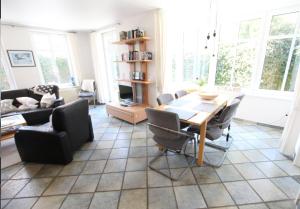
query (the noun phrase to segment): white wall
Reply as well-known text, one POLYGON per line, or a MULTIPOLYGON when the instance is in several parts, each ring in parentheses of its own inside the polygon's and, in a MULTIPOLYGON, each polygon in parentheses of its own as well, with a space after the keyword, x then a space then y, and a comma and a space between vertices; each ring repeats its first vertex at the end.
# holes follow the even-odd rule
MULTIPOLYGON (((30 35, 28 31, 22 28, 7 26, 1 26, 1 41, 3 45, 2 46, 5 52, 6 53, 0 56, 5 56, 5 59, 8 60, 8 57, 6 51, 7 50, 11 49, 12 50, 32 50, 33 52, 33 47, 31 41, 30 35)), ((8 64, 10 72, 12 72, 12 76, 14 77, 16 85, 16 88, 27 88, 41 83, 41 77, 39 71, 37 67, 12 67, 8 64)))
MULTIPOLYGON (((141 15, 139 15, 128 18, 122 20, 120 24, 117 28, 117 32, 119 33, 121 31, 126 31, 134 29, 138 27, 141 29, 145 30, 145 34, 151 38, 151 40, 146 42, 147 50, 148 51, 152 52, 154 58, 155 49, 155 42, 154 38, 155 34, 155 25, 154 10, 139 14, 141 15)), ((154 60, 148 64, 148 79, 152 81, 154 81, 154 83, 149 85, 148 90, 149 98, 148 96, 149 104, 152 106, 156 106, 156 96, 157 96, 155 80, 156 80, 155 71, 155 59, 152 59, 154 60)), ((119 66, 121 78, 129 78, 129 65, 125 63, 120 63, 119 66)), ((120 54, 124 52, 128 52, 128 47, 126 46, 118 46, 118 49, 117 54, 120 54)), ((138 68, 139 64, 137 64, 138 68)))
MULTIPOLYGON (((76 61, 78 64, 78 68, 75 72, 77 79, 80 83, 82 79, 94 79, 94 75, 92 63, 89 34, 89 33, 81 32, 75 34, 75 45, 74 49, 77 52, 76 61)), ((30 36, 30 28, 18 27, 7 26, 1 25, 1 39, 2 47, 5 52, 2 56, 9 62, 7 57, 6 50, 11 49, 26 50, 30 50, 34 51, 30 36)), ((44 83, 37 65, 36 67, 12 67, 8 64, 9 69, 12 73, 13 78, 15 81, 17 89, 22 88, 27 88, 33 86, 44 83)), ((78 88, 70 87, 72 88, 60 88, 60 95, 64 97, 67 102, 77 99, 78 88)), ((34 53, 36 59, 36 54, 34 53)))
POLYGON ((270 125, 284 127, 287 118, 286 114, 288 114, 290 110, 293 101, 289 98, 278 98, 274 97, 250 95, 246 95, 241 103, 237 112, 236 117, 237 118, 270 125))

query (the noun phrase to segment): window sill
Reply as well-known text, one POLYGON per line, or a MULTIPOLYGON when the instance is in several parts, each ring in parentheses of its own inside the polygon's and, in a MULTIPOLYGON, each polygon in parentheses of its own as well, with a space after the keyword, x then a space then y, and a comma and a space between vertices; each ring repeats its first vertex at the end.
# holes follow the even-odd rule
POLYGON ((247 96, 257 97, 266 98, 274 99, 285 100, 291 101, 292 100, 294 96, 294 92, 284 92, 280 91, 264 90, 255 90, 243 89, 242 92, 247 96))
POLYGON ((79 86, 78 85, 74 86, 70 86, 72 85, 68 86, 60 86, 58 87, 62 90, 75 89, 79 88, 79 86))

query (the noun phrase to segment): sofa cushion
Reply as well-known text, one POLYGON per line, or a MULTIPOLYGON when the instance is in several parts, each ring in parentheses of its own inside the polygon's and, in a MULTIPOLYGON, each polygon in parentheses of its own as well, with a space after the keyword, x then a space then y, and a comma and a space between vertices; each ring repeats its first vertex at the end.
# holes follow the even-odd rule
POLYGON ((27 106, 31 106, 37 104, 39 101, 33 98, 29 97, 17 97, 16 100, 21 104, 27 106))
POLYGON ((18 111, 33 110, 38 108, 38 105, 24 104, 25 105, 21 105, 18 107, 18 111))
POLYGON ((13 99, 3 99, 5 100, 1 100, 1 115, 4 114, 12 112, 17 110, 17 106, 16 108, 13 104, 13 99))
POLYGON ((48 93, 44 95, 43 96, 40 102, 40 107, 44 108, 47 107, 45 108, 51 107, 54 103, 56 99, 56 98, 55 94, 52 94, 48 93))

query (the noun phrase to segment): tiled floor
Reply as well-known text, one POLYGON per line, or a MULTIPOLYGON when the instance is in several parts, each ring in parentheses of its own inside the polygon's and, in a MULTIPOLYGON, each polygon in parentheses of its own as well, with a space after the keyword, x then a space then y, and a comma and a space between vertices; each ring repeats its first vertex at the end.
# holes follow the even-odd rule
MULTIPOLYGON (((278 152, 279 140, 282 130, 239 121, 235 121, 232 125, 232 135, 234 140, 227 158, 223 166, 217 169, 207 166, 199 167, 193 166, 180 181, 174 182, 147 168, 147 162, 155 156, 158 151, 149 132, 147 139, 145 123, 134 126, 116 119, 107 117, 104 107, 102 106, 90 110, 92 117, 95 136, 95 141, 84 145, 81 150, 75 153, 73 162, 66 166, 35 164, 30 163, 14 165, 1 170, 1 208, 10 209, 87 209, 112 209, 116 208, 125 209, 160 209, 187 208, 266 209, 295 209, 293 201, 299 189, 300 169, 292 165, 292 163, 278 152)), ((165 172, 177 176, 187 164, 186 160, 182 157, 171 154, 166 157, 161 157, 155 166, 165 172)), ((206 147, 206 157, 210 160, 218 159, 218 153, 206 147)), ((192 150, 192 146, 188 148, 192 150)))

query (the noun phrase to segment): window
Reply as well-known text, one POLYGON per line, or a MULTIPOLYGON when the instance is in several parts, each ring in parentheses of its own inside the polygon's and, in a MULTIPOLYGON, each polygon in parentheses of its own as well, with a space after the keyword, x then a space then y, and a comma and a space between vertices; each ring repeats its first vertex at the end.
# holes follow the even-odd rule
POLYGON ((33 33, 33 40, 37 57, 40 67, 41 73, 46 84, 52 84, 67 85, 65 86, 71 85, 75 85, 75 80, 71 68, 69 56, 69 51, 66 36, 61 34, 53 34, 37 33, 33 33))
POLYGON ((1 60, 0 71, 0 90, 3 91, 1 90, 6 90, 10 89, 10 85, 9 82, 8 77, 4 68, 2 61, 1 60))
POLYGON ((297 25, 297 21, 299 17, 299 13, 291 13, 278 15, 272 17, 266 52, 260 86, 261 89, 278 90, 293 91, 295 82, 296 75, 299 64, 299 38, 297 38, 295 33, 297 25))
POLYGON ((231 24, 223 25, 221 32, 218 55, 216 76, 215 79, 215 85, 221 85, 236 86, 249 87, 251 83, 252 74, 256 59, 256 50, 260 33, 261 19, 253 19, 242 21, 239 25, 231 24))
POLYGON ((179 31, 177 30, 169 31, 175 35, 168 39, 169 45, 169 50, 172 55, 170 57, 169 64, 171 71, 170 70, 171 78, 168 77, 168 86, 170 89, 174 88, 178 89, 182 85, 189 85, 195 83, 196 79, 200 79, 205 82, 209 81, 208 80, 210 61, 210 56, 208 50, 205 50, 204 45, 205 47, 205 34, 203 34, 203 31, 189 28, 189 29, 179 31))
MULTIPOLYGON (((7 90, 11 89, 15 87, 15 84, 11 74, 10 74, 8 70, 8 66, 6 60, 5 61, 4 57, 1 57, 0 62, 0 90, 7 90)), ((1 48, 1 55, 2 55, 6 54, 1 48)))

